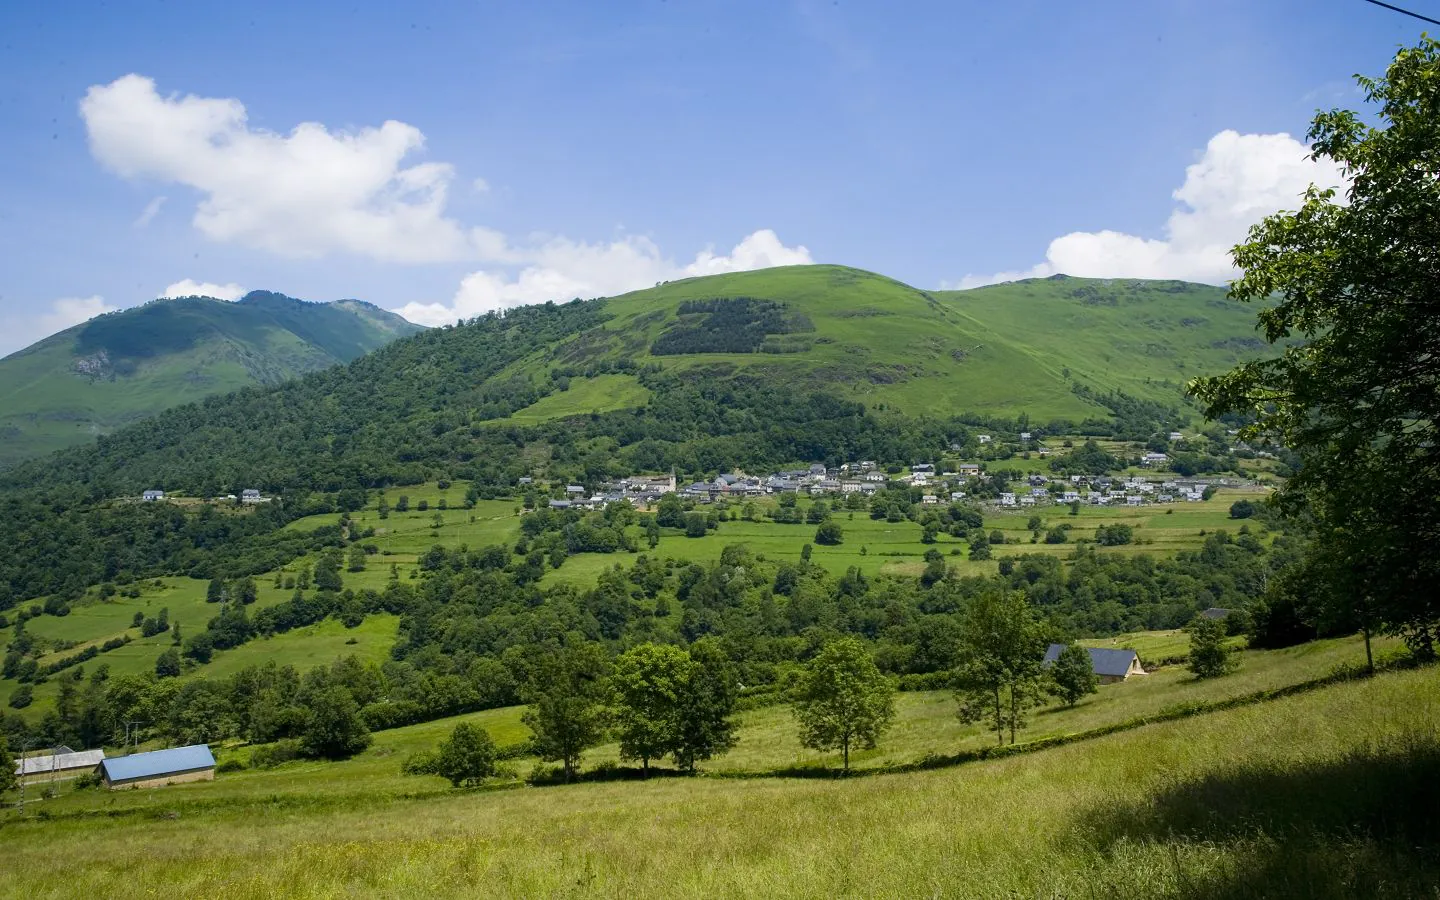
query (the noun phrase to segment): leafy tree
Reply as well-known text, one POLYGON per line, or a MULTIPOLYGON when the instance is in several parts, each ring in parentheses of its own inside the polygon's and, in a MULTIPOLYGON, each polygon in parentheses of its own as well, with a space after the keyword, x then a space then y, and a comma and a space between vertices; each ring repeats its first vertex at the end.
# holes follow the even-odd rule
POLYGON ((28 707, 33 701, 33 687, 29 684, 23 684, 15 688, 12 692, 8 701, 8 705, 14 709, 22 709, 28 707))
POLYGON ((237 590, 237 596, 241 604, 248 605, 255 603, 258 598, 258 591, 256 583, 253 577, 246 577, 239 582, 237 590))
POLYGON ((365 570, 366 564, 366 553, 363 547, 357 544, 350 547, 348 555, 348 571, 352 572, 361 572, 365 570))
POLYGON ((697 512, 692 512, 685 515, 684 520, 685 533, 687 537, 696 538, 705 536, 707 532, 707 523, 704 515, 697 512))
POLYGON ((526 693, 530 706, 522 719, 533 731, 535 750, 542 760, 561 762, 567 783, 577 774, 583 751, 600 743, 605 735, 608 662, 603 649, 597 643, 571 644, 558 652, 548 653, 537 662, 526 693))
POLYGON ((496 772, 496 748, 486 729, 472 723, 462 722, 455 727, 448 738, 441 743, 432 764, 434 773, 449 780, 453 787, 478 785, 496 772))
POLYGON ((0 795, 15 788, 18 784, 18 779, 15 773, 16 763, 9 750, 5 735, 0 734, 0 795))
POLYGON ((802 746, 818 750, 841 750, 843 771, 848 772, 851 747, 874 748, 894 718, 894 687, 879 670, 866 646, 855 638, 843 637, 826 644, 803 671, 792 709, 799 725, 802 746))
POLYGON ((1133 526, 1126 524, 1101 525, 1096 532, 1096 542, 1103 546, 1117 546, 1133 543, 1133 526))
POLYGON ((843 528, 835 521, 826 521, 817 528, 814 540, 818 544, 831 546, 843 544, 843 528))
POLYGON ((676 749, 678 744, 678 710, 683 686, 688 681, 692 664, 689 654, 678 647, 646 643, 633 648, 616 658, 610 681, 615 697, 615 725, 618 733, 621 759, 641 759, 643 770, 648 774, 650 760, 662 757, 676 749))
POLYGON ((222 602, 225 596, 225 586, 223 580, 217 577, 211 579, 207 587, 206 601, 210 603, 217 603, 222 602))
POLYGON ((960 661, 954 676, 959 718, 968 722, 987 720, 997 735, 997 742, 1003 743, 1005 731, 1009 731, 1011 744, 1015 743, 1017 730, 1024 725, 1026 710, 1038 702, 1044 676, 1043 663, 1045 644, 1044 630, 1022 592, 990 591, 973 598, 966 608, 962 619, 958 652, 960 661))
POLYGON ((1045 544, 1062 544, 1067 542, 1068 538, 1068 532, 1064 527, 1056 526, 1047 530, 1044 539, 1045 544))
POLYGON ((1229 509, 1229 517, 1233 519, 1243 519, 1250 518, 1255 515, 1257 508, 1256 504, 1246 498, 1232 503, 1229 509))
POLYGON ((1357 78, 1368 102, 1379 105, 1369 116, 1338 109, 1316 114, 1309 132, 1314 158, 1336 164, 1348 179, 1342 193, 1326 184, 1309 188, 1298 211, 1273 214, 1251 230, 1248 241, 1231 252, 1242 274, 1230 291, 1238 301, 1279 301, 1258 312, 1265 340, 1285 347, 1279 357, 1245 364, 1221 376, 1196 379, 1190 386, 1212 418, 1238 413, 1250 420, 1241 437, 1274 441, 1298 453, 1303 463, 1276 495, 1283 509, 1305 508, 1316 522, 1316 537, 1308 553, 1322 562, 1311 570, 1326 579, 1325 604, 1343 608, 1369 635, 1372 628, 1401 635, 1416 655, 1433 657, 1440 626, 1440 503, 1440 295, 1435 291, 1434 224, 1440 217, 1435 111, 1440 105, 1440 42, 1426 37, 1415 47, 1400 49, 1382 79, 1357 78))
POLYGON ((1089 652, 1077 644, 1069 644, 1064 647, 1050 668, 1050 692, 1072 707, 1082 698, 1097 691, 1098 677, 1094 671, 1089 652))
POLYGON ((155 672, 158 677, 163 678, 178 676, 181 672, 180 656, 173 647, 161 653, 155 664, 155 672))
POLYGON ((714 640, 707 638, 693 643, 689 652, 692 663, 682 684, 677 706, 676 741, 673 752, 676 763, 684 770, 694 772, 696 763, 707 760, 732 748, 737 741, 737 725, 732 719, 738 695, 736 676, 730 660, 714 640))
POLYGON ((131 627, 142 629, 145 617, 143 611, 136 611, 132 618, 131 627))
POLYGON ((394 507, 395 511, 403 513, 409 511, 409 499, 408 495, 402 495, 397 498, 397 501, 394 507))
POLYGON ((1224 644, 1227 634, 1224 621, 1197 616, 1187 628, 1190 636, 1190 648, 1187 665, 1197 678, 1209 678, 1223 676, 1234 669, 1234 661, 1224 644))
POLYGON ((316 691, 308 700, 309 713, 301 737, 302 748, 310 755, 330 759, 344 759, 359 753, 371 744, 372 739, 353 694, 344 687, 333 686, 316 691))

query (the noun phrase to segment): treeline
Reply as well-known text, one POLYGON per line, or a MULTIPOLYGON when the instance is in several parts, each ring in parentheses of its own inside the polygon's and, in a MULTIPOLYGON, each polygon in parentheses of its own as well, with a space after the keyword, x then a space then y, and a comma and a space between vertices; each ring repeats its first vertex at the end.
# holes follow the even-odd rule
POLYGON ((684 301, 677 310, 681 320, 661 334, 652 344, 651 353, 657 356, 694 353, 754 353, 764 344, 766 336, 813 331, 815 326, 802 314, 790 313, 784 303, 744 297, 684 301))

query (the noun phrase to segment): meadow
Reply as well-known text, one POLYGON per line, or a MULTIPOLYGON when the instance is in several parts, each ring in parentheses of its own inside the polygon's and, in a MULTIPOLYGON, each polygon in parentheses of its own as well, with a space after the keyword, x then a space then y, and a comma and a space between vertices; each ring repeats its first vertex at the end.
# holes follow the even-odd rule
MULTIPOLYGON (((1440 871, 1434 810, 1440 778, 1440 684, 1434 667, 1391 673, 1011 757, 930 770, 849 778, 727 777, 718 760, 707 777, 583 783, 569 787, 451 790, 437 779, 396 775, 403 755, 440 737, 453 721, 378 734, 374 748, 346 763, 293 763, 276 770, 222 774, 216 782, 134 792, 69 791, 0 822, 7 869, 0 896, 55 897, 126 893, 160 896, 637 896, 912 897, 916 896, 1431 897, 1440 871)), ((1273 666, 1248 653, 1240 672, 1204 688, 1224 693, 1313 674, 1359 651, 1353 639, 1275 655, 1273 666)), ((963 741, 932 736, 951 715, 939 696, 907 694, 901 722, 883 743, 920 755, 929 740, 953 749, 963 741)), ((741 745, 722 764, 763 768, 793 755, 783 744, 783 707, 747 714, 741 745)), ((1128 717, 1149 702, 1180 702, 1183 677, 1166 687, 1157 674, 1142 682, 1111 686, 1073 710, 1075 729, 1087 703, 1128 717), (1130 700, 1152 690, 1156 700, 1130 700)), ((524 735, 512 709, 476 715, 503 745, 524 735)))
MULTIPOLYGON (((1073 516, 1064 504, 1010 512, 988 510, 984 528, 1003 532, 1007 543, 993 545, 991 561, 971 561, 966 541, 941 533, 934 544, 923 544, 918 523, 871 520, 867 511, 839 511, 834 515, 844 530, 844 542, 837 546, 813 545, 815 525, 773 523, 762 515, 775 502, 767 497, 756 501, 756 521, 736 517, 701 538, 689 538, 677 529, 665 529, 652 556, 705 563, 718 559, 725 546, 742 543, 768 559, 798 561, 804 544, 812 544, 812 562, 839 576, 852 566, 867 574, 918 575, 924 568, 924 554, 935 549, 962 575, 994 575, 1002 558, 1033 552, 1069 558, 1077 540, 1092 539, 1101 524, 1131 524, 1135 529, 1135 544, 1096 549, 1102 553, 1166 555, 1200 548, 1207 534, 1245 524, 1228 518, 1229 505, 1242 496, 1259 497, 1255 491, 1225 489, 1206 502, 1134 507, 1083 507, 1073 516), (1039 515, 1046 526, 1070 525, 1069 544, 1031 543, 1030 516, 1039 515)), ((479 547, 513 543, 519 536, 521 505, 513 500, 480 500, 470 510, 462 507, 468 484, 459 481, 442 489, 436 482, 380 491, 392 512, 381 520, 378 494, 365 509, 350 514, 355 530, 376 529, 360 543, 375 546, 362 572, 342 572, 346 588, 382 590, 391 578, 415 579, 419 555, 434 545, 479 547), (393 510, 404 496, 409 511, 393 510)), ((171 632, 145 638, 130 624, 136 611, 152 617, 163 607, 185 635, 198 631, 216 612, 205 600, 207 581, 178 576, 141 581, 138 599, 117 595, 103 601, 93 590, 64 617, 42 615, 27 621, 26 628, 43 638, 77 642, 74 647, 49 653, 40 662, 48 663, 128 633, 133 642, 96 657, 85 666, 109 665, 113 674, 149 672, 157 656, 172 644, 171 632)), ((189 668, 185 676, 213 676, 272 658, 306 668, 356 651, 367 659, 384 660, 394 639, 395 622, 368 621, 359 629, 347 630, 334 621, 216 654, 211 664, 189 668)), ((543 576, 542 588, 566 583, 587 590, 602 570, 618 564, 628 569, 632 554, 577 554, 543 576)), ((293 561, 281 570, 257 576, 257 609, 287 599, 293 591, 283 582, 317 561, 314 554, 293 561)), ((30 716, 48 710, 59 688, 56 678, 35 686, 30 716)), ((297 519, 286 527, 304 531, 339 521, 339 513, 297 519)), ((0 695, 7 698, 18 684, 0 679, 0 695)), ((632 532, 643 549, 644 537, 636 525, 632 532)), ((812 501, 800 499, 802 511, 812 501)))

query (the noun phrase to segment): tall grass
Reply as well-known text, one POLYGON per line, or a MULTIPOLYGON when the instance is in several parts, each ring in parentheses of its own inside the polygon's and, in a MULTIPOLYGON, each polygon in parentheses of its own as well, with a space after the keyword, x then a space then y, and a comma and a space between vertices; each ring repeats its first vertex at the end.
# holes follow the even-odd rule
POLYGON ((943 897, 1433 897, 1440 872, 1435 811, 1440 764, 1440 677, 1430 669, 1397 673, 1032 754, 942 770, 844 780, 675 779, 467 793, 331 804, 193 808, 167 805, 163 791, 144 815, 66 817, 0 827, 6 873, 0 894, 31 897, 118 895, 265 897, 401 896, 943 897))

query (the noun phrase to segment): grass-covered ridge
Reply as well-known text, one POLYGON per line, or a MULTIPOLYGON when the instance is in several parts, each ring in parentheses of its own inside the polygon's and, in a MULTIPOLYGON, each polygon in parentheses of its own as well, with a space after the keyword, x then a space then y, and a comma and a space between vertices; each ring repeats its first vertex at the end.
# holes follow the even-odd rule
POLYGON ((164 300, 98 318, 65 330, 0 361, 0 465, 86 441, 169 407, 206 396, 257 385, 267 385, 350 360, 420 328, 370 304, 352 300, 312 304, 271 292, 257 291, 234 303, 199 297, 164 300))
MULTIPOLYGON (((959 896, 1402 897, 1425 896, 1439 875, 1433 807, 1440 776, 1440 699, 1434 668, 1389 674, 1009 758, 929 771, 856 779, 668 778, 535 789, 459 793, 393 774, 404 754, 442 736, 440 723, 383 735, 375 748, 348 764, 299 764, 153 792, 72 795, 50 802, 52 818, 2 826, 11 872, 5 891, 39 897, 95 894, 122 877, 135 892, 165 896, 406 896, 423 893, 463 896, 959 896)), ((511 713, 480 714, 502 745, 522 736, 511 713)))

